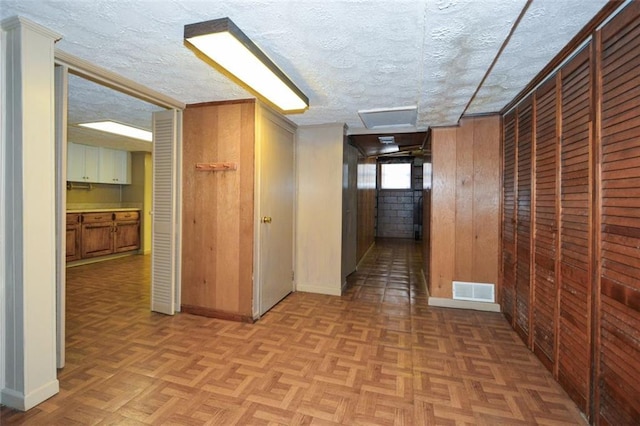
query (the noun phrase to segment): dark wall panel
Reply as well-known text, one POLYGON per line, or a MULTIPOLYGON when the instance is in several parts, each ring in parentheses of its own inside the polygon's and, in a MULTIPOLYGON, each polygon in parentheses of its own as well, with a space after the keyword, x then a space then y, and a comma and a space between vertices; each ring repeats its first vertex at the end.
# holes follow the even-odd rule
POLYGON ((560 218, 561 250, 560 254, 561 268, 561 281, 559 323, 559 380, 565 387, 570 395, 583 411, 587 411, 587 401, 589 389, 590 357, 590 282, 591 196, 590 146, 591 138, 591 50, 589 44, 577 56, 561 69, 562 95, 561 190, 560 200, 562 212, 560 218))
POLYGON ((605 425, 640 425, 640 71, 640 2, 629 2, 624 9, 600 28, 593 31, 591 41, 565 61, 556 74, 550 75, 528 96, 503 117, 503 197, 501 303, 506 318, 584 412, 591 423, 605 425))
POLYGON ((516 193, 515 189, 516 175, 516 155, 517 151, 516 140, 516 116, 514 112, 505 115, 503 121, 503 135, 504 139, 503 154, 503 204, 501 269, 502 273, 501 298, 502 311, 512 325, 515 314, 515 252, 516 248, 515 209, 516 193))
POLYGON ((556 78, 552 78, 536 92, 535 186, 534 267, 534 279, 533 334, 534 351, 548 369, 552 369, 555 357, 557 287, 556 274, 558 231, 557 211, 558 207, 558 148, 557 91, 556 78))
POLYGON ((640 287, 640 75, 637 71, 640 67, 640 3, 632 3, 626 14, 617 17, 604 28, 602 34, 602 110, 602 119, 600 157, 602 176, 600 191, 601 206, 599 243, 601 263, 599 274, 601 291, 600 344, 597 386, 600 398, 598 410, 599 420, 604 424, 631 424, 640 422, 640 287))

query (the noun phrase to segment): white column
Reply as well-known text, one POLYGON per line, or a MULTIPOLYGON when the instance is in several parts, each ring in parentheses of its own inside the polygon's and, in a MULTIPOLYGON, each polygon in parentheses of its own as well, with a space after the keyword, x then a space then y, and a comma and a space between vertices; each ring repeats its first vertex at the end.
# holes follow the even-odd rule
POLYGON ((4 176, 0 190, 4 195, 1 218, 4 246, 0 248, 5 261, 0 280, 4 296, 4 357, 2 389, 0 395, 2 404, 22 410, 27 410, 57 393, 59 389, 56 373, 56 346, 55 183, 54 68, 54 44, 59 35, 23 18, 14 17, 1 22, 3 33, 2 60, 3 64, 2 83, 5 95, 2 101, 4 114, 2 130, 2 167, 4 176))

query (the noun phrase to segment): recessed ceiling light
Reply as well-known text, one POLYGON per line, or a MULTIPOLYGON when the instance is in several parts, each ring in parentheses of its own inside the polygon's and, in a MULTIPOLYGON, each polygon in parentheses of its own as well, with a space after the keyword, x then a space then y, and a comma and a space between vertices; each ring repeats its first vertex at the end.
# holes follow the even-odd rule
POLYGON ((101 121, 97 122, 79 123, 78 126, 90 128, 101 131, 146 141, 152 142, 153 138, 152 132, 127 125, 112 121, 101 121))
POLYGON ((389 128, 408 127, 415 127, 417 118, 417 106, 409 106, 405 107, 387 108, 367 110, 359 110, 358 113, 364 125, 369 129, 389 128))

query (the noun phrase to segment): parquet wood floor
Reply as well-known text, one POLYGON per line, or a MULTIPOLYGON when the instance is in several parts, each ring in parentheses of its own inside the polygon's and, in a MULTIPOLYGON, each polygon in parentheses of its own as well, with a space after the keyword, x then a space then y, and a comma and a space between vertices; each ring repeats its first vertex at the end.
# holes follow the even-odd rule
POLYGON ((59 371, 60 393, 26 413, 0 408, 1 425, 264 425, 526 425, 535 424, 550 425, 585 424, 577 408, 536 358, 530 353, 500 314, 428 307, 420 276, 420 246, 411 240, 381 240, 350 279, 347 292, 341 297, 293 293, 254 324, 237 323, 183 314, 170 317, 149 312, 149 257, 137 256, 68 269, 67 366, 59 371))

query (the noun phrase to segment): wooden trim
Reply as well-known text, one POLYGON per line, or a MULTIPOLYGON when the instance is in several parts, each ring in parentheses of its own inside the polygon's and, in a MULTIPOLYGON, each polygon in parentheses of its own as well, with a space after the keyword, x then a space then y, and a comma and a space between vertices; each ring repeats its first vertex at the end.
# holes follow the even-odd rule
POLYGON ((254 104, 258 101, 254 98, 249 98, 247 99, 238 99, 230 100, 216 101, 212 101, 190 104, 188 104, 184 107, 187 109, 204 107, 226 105, 243 104, 247 103, 254 104))
POLYGON ((565 60, 583 43, 590 37, 597 27, 605 21, 620 5, 624 3, 624 0, 610 0, 570 41, 517 95, 500 111, 501 115, 507 112, 522 101, 531 91, 551 75, 556 68, 565 60))
POLYGON ((518 183, 519 169, 518 165, 519 149, 519 123, 520 119, 518 109, 514 113, 514 166, 513 189, 513 196, 514 200, 513 215, 512 221, 514 226, 513 251, 514 256, 513 267, 513 296, 512 323, 512 327, 516 330, 517 318, 517 266, 518 258, 517 254, 518 240, 518 183))
POLYGON ((562 229, 561 223, 562 211, 561 193, 562 189, 562 121, 562 76, 561 72, 557 72, 555 77, 556 81, 556 198, 556 235, 555 278, 556 293, 554 311, 554 325, 555 329, 554 344, 554 362, 553 375, 555 380, 559 380, 560 328, 560 321, 559 321, 561 305, 561 284, 562 280, 561 265, 562 229))
POLYGON ((591 414, 593 402, 592 398, 594 385, 593 376, 595 368, 593 363, 594 355, 594 335, 597 331, 593 328, 594 314, 595 316, 594 303, 595 281, 592 279, 596 270, 595 265, 597 253, 595 249, 594 241, 600 233, 599 227, 597 233, 594 227, 595 219, 595 188, 595 167, 596 145, 599 145, 600 141, 595 139, 595 102, 596 102, 594 90, 596 70, 594 68, 595 61, 594 59, 595 43, 592 41, 591 45, 587 46, 589 55, 589 79, 590 77, 589 99, 591 103, 590 107, 589 136, 589 162, 588 167, 589 179, 588 196, 591 201, 588 211, 588 222, 589 226, 588 237, 588 255, 587 276, 591 282, 589 283, 587 291, 587 344, 589 349, 587 361, 589 372, 587 378, 586 405, 586 413, 589 420, 593 418, 591 414))
POLYGON ((591 223, 592 235, 591 239, 592 251, 591 255, 592 271, 591 278, 592 282, 591 295, 591 367, 588 418, 592 421, 598 417, 600 402, 600 387, 596 386, 600 373, 601 333, 601 268, 600 255, 601 251, 602 199, 601 151, 602 115, 602 31, 595 31, 592 47, 592 118, 594 124, 592 127, 591 162, 592 175, 591 184, 593 188, 591 201, 593 213, 591 223))
POLYGON ((466 111, 473 102, 478 93, 483 86, 486 80, 491 73, 496 64, 507 46, 520 23, 523 18, 528 10, 533 0, 527 0, 526 4, 525 4, 516 20, 513 24, 506 38, 505 38, 496 55, 492 61, 464 109, 459 119, 460 119, 464 116, 466 111))
POLYGON ((501 115, 499 124, 500 128, 500 148, 499 146, 500 163, 499 186, 500 184, 499 205, 499 210, 500 214, 499 221, 500 224, 498 232, 499 261, 497 274, 498 279, 495 291, 495 299, 500 305, 502 310, 503 301, 504 269, 504 233, 503 235, 505 217, 504 206, 504 198, 505 192, 504 188, 505 168, 505 143, 504 120, 504 116, 501 115))
POLYGON ((535 286, 536 282, 535 275, 536 253, 535 248, 536 224, 536 179, 537 161, 536 157, 537 149, 537 96, 532 96, 531 103, 532 107, 531 114, 531 151, 530 190, 530 230, 529 234, 530 244, 529 251, 530 255, 529 274, 529 336, 528 344, 530 349, 534 352, 535 320, 535 286))
POLYGON ((181 312, 196 315, 212 318, 214 318, 231 321, 253 324, 255 321, 252 316, 234 313, 208 308, 183 304, 181 307, 181 312))

